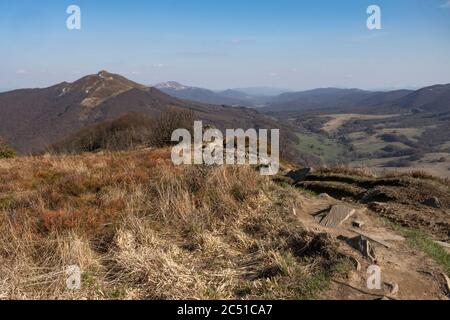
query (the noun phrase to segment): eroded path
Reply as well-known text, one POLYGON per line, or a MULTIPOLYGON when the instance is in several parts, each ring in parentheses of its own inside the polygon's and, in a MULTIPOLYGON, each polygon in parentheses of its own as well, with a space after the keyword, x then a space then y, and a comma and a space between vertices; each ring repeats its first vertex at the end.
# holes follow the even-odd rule
POLYGON ((322 299, 378 299, 385 297, 392 299, 423 300, 435 299, 439 300, 448 299, 448 289, 445 281, 443 268, 423 252, 409 245, 407 240, 384 218, 377 213, 369 209, 367 205, 354 202, 337 200, 325 194, 318 196, 307 195, 300 208, 295 210, 298 217, 308 230, 319 233, 327 233, 339 243, 339 252, 349 257, 354 261, 355 267, 344 279, 337 279, 333 281, 330 289, 323 294, 322 299), (336 205, 347 209, 352 213, 336 226, 325 226, 320 223, 320 218, 327 214, 331 207, 336 205), (368 288, 367 281, 370 276, 367 272, 370 265, 376 265, 380 267, 382 285, 380 290, 368 288), (351 239, 358 239, 361 235, 370 245, 374 260, 361 249, 353 247, 351 239))

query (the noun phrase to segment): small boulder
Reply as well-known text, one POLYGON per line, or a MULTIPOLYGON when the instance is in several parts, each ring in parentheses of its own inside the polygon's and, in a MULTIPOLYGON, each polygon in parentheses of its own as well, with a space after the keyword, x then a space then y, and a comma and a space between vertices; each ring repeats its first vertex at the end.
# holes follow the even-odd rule
POLYGON ((296 183, 300 181, 304 180, 304 178, 313 173, 313 168, 302 168, 304 169, 294 170, 293 170, 286 174, 286 176, 290 178, 296 183))
POLYGON ((322 193, 317 196, 321 199, 328 200, 335 199, 333 198, 328 194, 326 193, 322 193))
POLYGON ((365 203, 374 202, 388 202, 396 200, 396 196, 388 189, 387 189, 382 186, 378 186, 369 190, 363 195, 361 200, 365 203))
POLYGON ((423 204, 430 207, 437 208, 437 209, 441 208, 441 204, 440 200, 436 197, 432 197, 427 199, 421 204, 423 204))
POLYGON ((353 238, 347 240, 347 243, 352 247, 360 252, 365 258, 369 259, 372 263, 376 262, 375 252, 368 239, 360 235, 353 238))

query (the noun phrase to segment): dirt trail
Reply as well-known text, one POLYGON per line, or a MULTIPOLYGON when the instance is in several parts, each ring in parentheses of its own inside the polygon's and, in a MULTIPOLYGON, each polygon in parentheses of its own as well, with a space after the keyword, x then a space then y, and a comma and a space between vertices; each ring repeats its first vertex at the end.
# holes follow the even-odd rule
POLYGON ((384 296, 394 299, 420 300, 427 299, 448 299, 441 268, 430 258, 420 251, 411 248, 397 231, 390 229, 387 223, 364 205, 339 201, 329 197, 321 197, 307 196, 301 208, 296 209, 298 219, 311 231, 330 234, 339 244, 339 251, 349 257, 356 259, 360 265, 359 270, 354 269, 346 279, 333 281, 330 289, 322 295, 322 299, 359 299, 366 300, 379 299, 384 296), (356 209, 355 213, 348 219, 340 225, 334 228, 324 227, 313 217, 318 213, 328 209, 334 204, 342 204, 356 209), (387 248, 381 244, 369 239, 375 252, 376 262, 373 263, 360 252, 352 247, 346 242, 345 238, 357 237, 361 233, 367 234, 381 240, 391 248, 387 248), (367 280, 370 275, 366 273, 368 268, 372 263, 377 265, 381 268, 382 290, 371 290, 367 288, 367 280), (352 226, 355 221, 363 222, 363 226, 359 228, 352 226), (392 293, 393 284, 398 284, 398 293, 392 293))
POLYGON ((319 173, 309 175, 293 183, 297 187, 310 190, 320 194, 324 192, 337 199, 344 199, 365 204, 380 216, 382 216, 399 225, 420 230, 426 233, 436 240, 446 241, 450 240, 450 194, 448 186, 444 183, 427 179, 415 179, 407 176, 389 177, 363 177, 352 175, 329 173, 319 173))

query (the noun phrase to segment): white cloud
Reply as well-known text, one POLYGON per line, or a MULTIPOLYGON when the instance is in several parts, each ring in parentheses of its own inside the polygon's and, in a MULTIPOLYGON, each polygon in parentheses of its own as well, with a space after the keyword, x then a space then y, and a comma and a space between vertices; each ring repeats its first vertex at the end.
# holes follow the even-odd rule
POLYGON ((17 71, 16 69, 16 74, 27 74, 28 73, 27 70, 22 69, 18 69, 17 71))
POLYGON ((448 1, 444 3, 439 7, 449 9, 450 7, 450 0, 448 0, 448 1))

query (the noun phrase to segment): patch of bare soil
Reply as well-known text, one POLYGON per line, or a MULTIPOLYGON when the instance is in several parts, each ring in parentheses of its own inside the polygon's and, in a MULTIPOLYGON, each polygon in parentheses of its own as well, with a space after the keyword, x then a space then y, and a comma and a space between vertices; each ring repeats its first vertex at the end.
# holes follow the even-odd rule
POLYGON ((450 239, 450 214, 448 210, 429 208, 425 206, 421 206, 407 205, 395 203, 382 203, 374 202, 369 204, 371 209, 378 214, 401 226, 420 230, 439 240, 446 241, 450 239))
POLYGON ((294 186, 313 191, 317 193, 326 193, 335 198, 347 200, 365 204, 380 215, 400 225, 417 229, 424 231, 437 239, 445 241, 450 238, 450 194, 448 186, 436 181, 421 179, 415 179, 405 176, 388 178, 360 177, 335 173, 329 173, 323 174, 319 173, 309 175, 298 181, 293 181, 294 186))
POLYGON ((399 300, 435 300, 448 299, 441 268, 430 258, 423 253, 407 245, 404 238, 397 231, 392 229, 375 213, 362 204, 344 202, 324 196, 318 197, 311 196, 309 201, 305 201, 301 213, 298 217, 308 230, 322 234, 327 234, 331 239, 335 239, 338 244, 336 251, 352 260, 355 268, 347 275, 334 279, 329 289, 321 295, 321 299, 356 300, 392 299, 399 300), (356 212, 336 227, 327 227, 320 224, 315 217, 319 213, 327 212, 334 205, 347 206, 356 212), (370 289, 367 284, 370 275, 367 271, 370 265, 377 265, 381 272, 381 289, 370 289), (352 246, 350 240, 361 236, 361 234, 365 234, 365 238, 369 244, 375 260, 371 260, 364 252, 352 246), (359 228, 354 225, 358 221, 359 228))
POLYGON ((433 238, 447 243, 450 229, 449 193, 448 187, 439 180, 420 179, 406 176, 385 177, 379 178, 370 175, 354 174, 347 172, 323 172, 310 170, 309 174, 296 180, 291 178, 297 176, 291 173, 287 175, 294 186, 321 194, 317 196, 311 195, 304 201, 298 217, 309 232, 324 234, 337 241, 336 249, 339 254, 348 258, 354 266, 352 271, 339 278, 333 278, 331 287, 320 298, 325 299, 350 299, 371 300, 375 299, 414 300, 434 300, 449 299, 449 293, 445 281, 443 267, 424 252, 410 245, 394 225, 401 225, 421 230, 433 238), (374 289, 368 284, 369 268, 374 265, 379 267, 381 279, 380 287, 374 289))
POLYGON ((329 133, 337 131, 338 129, 346 123, 353 120, 365 120, 380 119, 384 119, 398 116, 398 114, 392 115, 374 115, 354 114, 335 114, 331 115, 327 115, 323 117, 333 118, 326 123, 321 129, 329 133))

